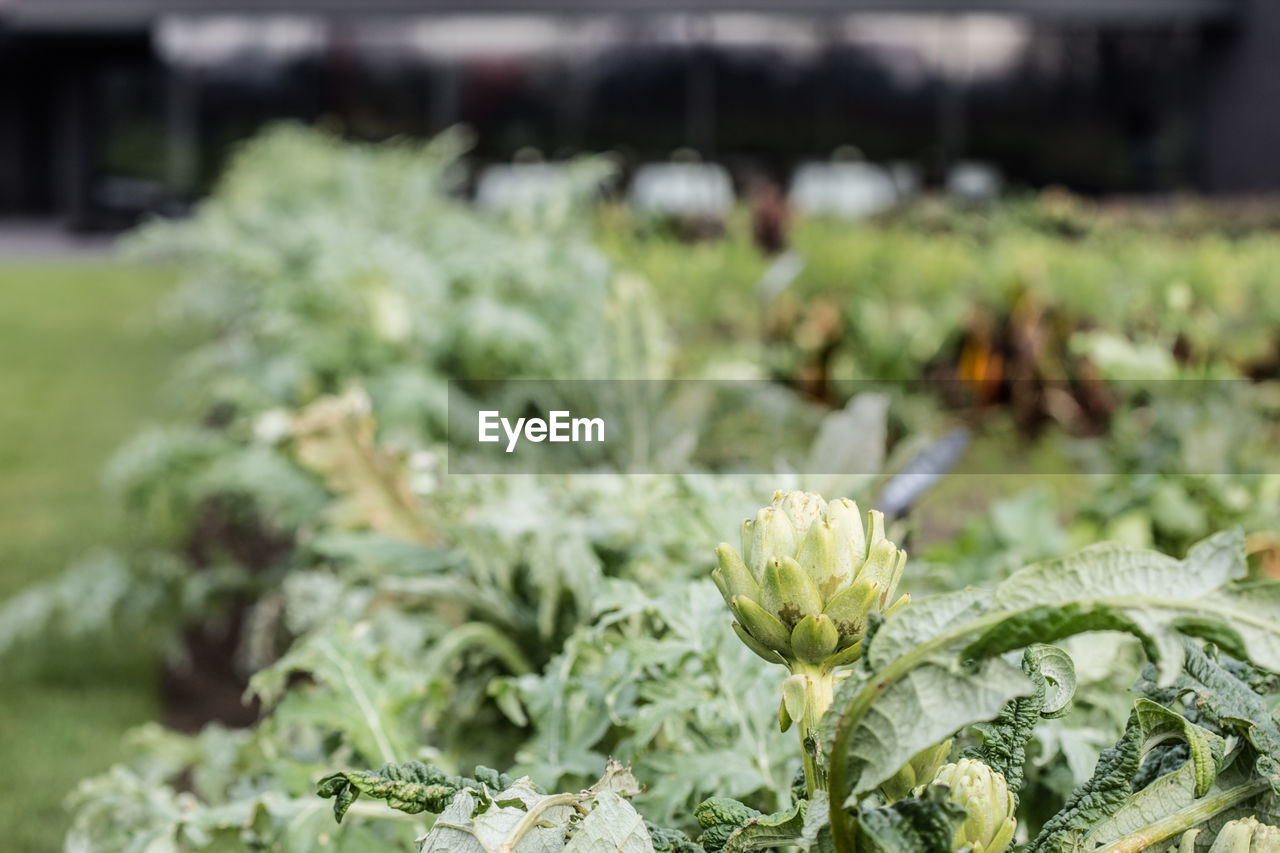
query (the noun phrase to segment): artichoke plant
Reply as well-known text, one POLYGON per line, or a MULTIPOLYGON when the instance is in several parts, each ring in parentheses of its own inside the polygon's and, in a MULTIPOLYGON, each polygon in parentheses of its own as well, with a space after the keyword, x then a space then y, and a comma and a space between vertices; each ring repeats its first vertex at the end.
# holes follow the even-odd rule
POLYGON ((800 720, 799 734, 806 747, 806 785, 811 793, 820 782, 807 743, 832 699, 835 668, 858 660, 871 613, 887 614, 908 602, 908 596, 894 597, 905 566, 906 554, 885 537, 883 513, 870 511, 865 528, 857 504, 844 498, 829 503, 813 492, 776 491, 770 504, 742 524, 741 555, 728 543, 721 543, 716 550, 718 564, 711 576, 736 618, 732 627, 745 644, 765 660, 786 666, 793 674, 784 685, 778 721, 784 731, 800 720))

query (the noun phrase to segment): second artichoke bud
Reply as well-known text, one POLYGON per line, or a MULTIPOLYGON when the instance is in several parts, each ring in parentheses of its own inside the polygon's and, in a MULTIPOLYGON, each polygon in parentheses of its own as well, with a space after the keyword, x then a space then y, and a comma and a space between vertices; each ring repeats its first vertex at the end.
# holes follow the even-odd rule
POLYGON ((856 660, 871 612, 889 613, 908 601, 906 595, 894 600, 907 555, 885 537, 883 514, 869 511, 865 528, 857 504, 844 498, 828 503, 815 493, 795 491, 777 491, 771 504, 742 525, 742 554, 725 542, 717 548, 718 566, 711 575, 737 619, 733 627, 743 641, 764 659, 796 668, 797 663, 828 669, 856 660))
POLYGON ((954 850, 970 849, 974 853, 1004 853, 1012 843, 1016 831, 1015 798, 1002 774, 982 762, 963 758, 957 763, 944 765, 933 778, 932 785, 945 785, 949 790, 949 800, 965 808, 967 818, 955 834, 954 850))
MULTIPOLYGON (((1219 831, 1208 853, 1278 853, 1280 849, 1280 829, 1260 822, 1254 816, 1227 822, 1219 831)), ((1193 851, 1197 848, 1195 842, 1199 831, 1194 829, 1184 835, 1179 848, 1179 853, 1185 850, 1193 851)))

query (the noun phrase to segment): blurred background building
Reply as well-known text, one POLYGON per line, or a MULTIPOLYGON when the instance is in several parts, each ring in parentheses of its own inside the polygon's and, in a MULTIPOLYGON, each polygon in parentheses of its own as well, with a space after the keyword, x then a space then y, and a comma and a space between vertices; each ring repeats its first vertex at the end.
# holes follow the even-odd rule
POLYGON ((143 213, 179 211, 206 190, 232 144, 276 118, 319 122, 356 139, 426 135, 460 121, 476 129, 478 162, 500 162, 531 146, 553 159, 582 151, 618 151, 629 166, 665 159, 679 147, 724 164, 734 176, 763 171, 785 181, 797 165, 854 145, 869 161, 909 163, 927 184, 937 184, 960 161, 987 161, 1014 185, 1062 184, 1083 193, 1199 191, 1254 194, 1280 190, 1280 2, 1273 0, 797 0, 780 4, 752 0, 599 0, 0 0, 0 215, 59 216, 77 228, 123 225, 143 213))

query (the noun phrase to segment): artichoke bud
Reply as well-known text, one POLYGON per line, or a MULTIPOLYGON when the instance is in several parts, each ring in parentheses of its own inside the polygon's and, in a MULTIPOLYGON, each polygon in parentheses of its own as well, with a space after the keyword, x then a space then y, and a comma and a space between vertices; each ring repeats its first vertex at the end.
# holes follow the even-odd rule
POLYGON ((814 664, 820 664, 836 650, 840 635, 831 618, 824 614, 808 614, 793 629, 791 637, 792 649, 801 660, 814 664))
POLYGON ((713 580, 728 603, 733 596, 740 595, 759 602, 761 595, 760 586, 741 558, 727 543, 721 543, 716 550, 718 566, 712 573, 713 580))
POLYGON ((1280 829, 1260 822, 1254 816, 1231 821, 1223 825, 1208 853, 1278 853, 1280 849, 1280 829))
POLYGON ((932 784, 948 786, 950 801, 964 807, 968 817, 957 831, 954 840, 954 849, 972 848, 973 853, 1004 853, 1012 843, 1016 829, 1015 800, 1003 775, 982 762, 963 758, 957 763, 944 765, 934 776, 932 784))
POLYGON ((793 629, 806 615, 822 613, 822 598, 808 575, 792 557, 782 557, 773 561, 766 567, 761 586, 762 604, 789 629, 793 629))
POLYGON ((798 660, 828 669, 859 656, 852 648, 866 633, 870 612, 887 613, 906 603, 906 595, 893 602, 905 564, 906 554, 885 538, 883 513, 870 511, 863 522, 857 503, 842 498, 829 504, 814 492, 777 491, 771 504, 742 524, 742 557, 723 542, 716 550, 718 565, 711 575, 738 618, 743 629, 759 644, 782 655, 790 666, 798 660))
POLYGON ((949 755, 952 745, 952 740, 948 739, 938 745, 927 748, 918 753, 894 775, 880 785, 880 791, 890 803, 908 797, 915 788, 933 779, 949 755))
POLYGON ((744 629, 762 645, 789 658, 792 652, 790 642, 791 631, 773 615, 752 599, 741 596, 734 596, 730 602, 730 607, 744 629))

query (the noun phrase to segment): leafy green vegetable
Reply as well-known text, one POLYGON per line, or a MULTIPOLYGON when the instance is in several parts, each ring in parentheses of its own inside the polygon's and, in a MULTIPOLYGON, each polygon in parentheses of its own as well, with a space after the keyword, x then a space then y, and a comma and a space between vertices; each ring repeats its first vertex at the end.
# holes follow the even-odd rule
POLYGON ((1023 768, 1027 761, 1026 748, 1040 719, 1059 717, 1066 713, 1069 702, 1075 691, 1075 672, 1070 658, 1061 650, 1051 646, 1035 645, 1027 648, 1023 655, 1022 670, 1036 684, 1033 695, 1011 699, 993 721, 977 723, 974 728, 983 740, 981 745, 964 749, 962 756, 980 761, 1001 773, 1006 780, 1011 793, 1016 797, 1023 783, 1023 768))
POLYGON ((865 810, 859 815, 858 832, 859 848, 884 853, 950 853, 953 849, 953 839, 965 820, 965 807, 948 799, 946 789, 942 787, 929 787, 921 798, 909 798, 898 801, 887 807, 865 810))
POLYGON ((465 789, 475 792, 500 791, 511 787, 516 781, 489 768, 477 767, 476 778, 449 776, 439 768, 412 760, 402 765, 385 764, 376 771, 340 771, 322 778, 316 785, 320 796, 334 799, 334 816, 340 822, 350 807, 361 794, 386 801, 390 807, 412 814, 425 811, 439 813, 445 810, 458 792, 465 789))

